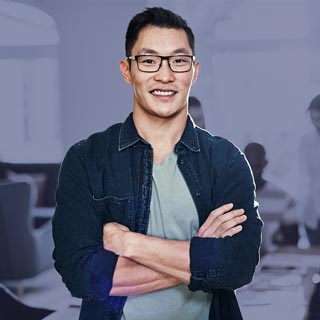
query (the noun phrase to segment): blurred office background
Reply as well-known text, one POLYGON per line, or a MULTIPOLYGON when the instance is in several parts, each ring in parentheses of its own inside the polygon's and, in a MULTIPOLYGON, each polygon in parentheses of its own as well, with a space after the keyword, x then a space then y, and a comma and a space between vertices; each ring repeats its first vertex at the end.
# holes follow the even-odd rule
POLYGON ((319 91, 320 73, 320 58, 319 22, 320 6, 319 1, 297 0, 215 0, 135 1, 116 0, 23 0, 17 1, 0 1, 1 6, 27 3, 25 10, 4 8, 0 18, 0 103, 2 112, 0 127, 0 158, 5 161, 26 162, 59 162, 70 145, 94 132, 124 119, 132 107, 131 90, 122 80, 119 70, 119 60, 124 57, 124 37, 128 20, 138 11, 147 6, 164 6, 178 12, 188 20, 196 36, 196 55, 201 64, 200 77, 191 92, 202 101, 207 129, 215 134, 227 137, 241 148, 248 142, 255 140, 265 145, 269 154, 270 162, 267 175, 271 175, 292 192, 296 192, 293 178, 298 140, 303 133, 310 129, 308 116, 305 111, 311 99, 319 91))
MULTIPOLYGON (((33 205, 38 211, 38 228, 53 211, 56 177, 59 165, 67 149, 74 143, 97 131, 103 130, 114 123, 123 121, 132 108, 132 90, 122 79, 119 69, 119 61, 125 56, 124 39, 128 22, 134 14, 149 6, 163 6, 180 14, 188 21, 196 36, 196 56, 200 63, 200 75, 191 93, 201 100, 205 117, 206 129, 214 134, 226 137, 243 150, 249 142, 257 141, 266 147, 269 162, 264 174, 267 179, 278 185, 294 199, 299 198, 298 165, 298 150, 301 136, 312 129, 306 110, 312 98, 320 92, 320 1, 312 0, 97 0, 0 0, 0 159, 5 169, 9 171, 13 180, 25 180, 18 175, 30 176, 35 182, 38 196, 33 205)), ((57 305, 48 304, 47 308, 58 309, 57 305)), ((56 301, 51 294, 49 301, 56 301)))

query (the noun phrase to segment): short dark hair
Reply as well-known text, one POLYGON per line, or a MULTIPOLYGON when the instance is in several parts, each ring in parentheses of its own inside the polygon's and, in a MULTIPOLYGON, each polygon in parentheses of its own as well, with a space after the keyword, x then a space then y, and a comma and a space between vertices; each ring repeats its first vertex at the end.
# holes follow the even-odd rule
POLYGON ((138 37, 140 31, 144 28, 148 26, 154 26, 162 28, 182 29, 186 32, 189 44, 193 54, 195 54, 195 43, 194 35, 191 28, 188 25, 186 21, 179 15, 169 10, 159 7, 154 7, 150 8, 146 8, 144 11, 135 15, 130 22, 126 34, 126 39, 125 44, 126 56, 130 56, 133 47, 138 37))
POLYGON ((202 105, 199 99, 194 96, 189 96, 188 102, 189 106, 190 106, 201 108, 202 106, 202 105))
POLYGON ((249 153, 253 152, 264 158, 265 158, 266 154, 266 152, 264 146, 262 144, 254 142, 248 143, 244 150, 245 155, 249 154, 249 153))
POLYGON ((311 110, 315 110, 320 111, 320 94, 316 96, 315 96, 310 103, 310 104, 307 110, 309 111, 311 110))

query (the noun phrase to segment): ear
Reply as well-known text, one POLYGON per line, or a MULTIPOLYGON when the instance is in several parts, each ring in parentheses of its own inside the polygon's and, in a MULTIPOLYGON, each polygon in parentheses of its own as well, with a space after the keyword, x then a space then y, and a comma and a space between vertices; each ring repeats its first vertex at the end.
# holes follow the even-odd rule
POLYGON ((128 84, 132 84, 130 68, 129 63, 129 61, 125 60, 121 60, 120 63, 120 68, 122 75, 124 79, 128 84))
POLYGON ((197 81, 198 75, 200 64, 199 62, 195 62, 194 65, 194 69, 195 67, 192 83, 192 85, 197 81))

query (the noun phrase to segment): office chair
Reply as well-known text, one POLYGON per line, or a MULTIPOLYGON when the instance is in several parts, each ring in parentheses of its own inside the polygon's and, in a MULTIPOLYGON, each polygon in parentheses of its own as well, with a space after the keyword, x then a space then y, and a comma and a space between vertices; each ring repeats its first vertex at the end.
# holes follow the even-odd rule
POLYGON ((4 283, 8 286, 10 282, 15 284, 18 289, 20 285, 20 293, 23 289, 21 287, 26 279, 31 278, 53 267, 52 250, 53 252, 53 244, 51 228, 51 222, 49 221, 40 227, 35 229, 33 225, 33 218, 31 214, 31 200, 30 185, 25 182, 15 182, 5 181, 0 183, 0 281, 4 283))
POLYGON ((17 320, 21 319, 26 320, 39 320, 43 319, 54 311, 46 309, 41 308, 37 308, 29 306, 21 302, 18 297, 13 294, 10 290, 0 283, 0 319, 7 320, 17 320))

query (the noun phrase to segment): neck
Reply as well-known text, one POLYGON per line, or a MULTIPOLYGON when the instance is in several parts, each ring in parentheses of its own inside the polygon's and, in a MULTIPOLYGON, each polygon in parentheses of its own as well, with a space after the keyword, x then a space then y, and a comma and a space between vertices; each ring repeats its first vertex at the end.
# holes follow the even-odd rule
POLYGON ((261 189, 264 185, 266 181, 261 177, 257 178, 255 178, 256 190, 257 190, 261 189))
POLYGON ((164 159, 166 155, 173 151, 175 145, 180 139, 182 135, 186 125, 187 118, 187 114, 182 114, 175 117, 170 118, 148 117, 144 117, 133 112, 133 119, 138 132, 141 137, 149 143, 150 143, 153 149, 154 157, 154 162, 160 163, 164 159))

